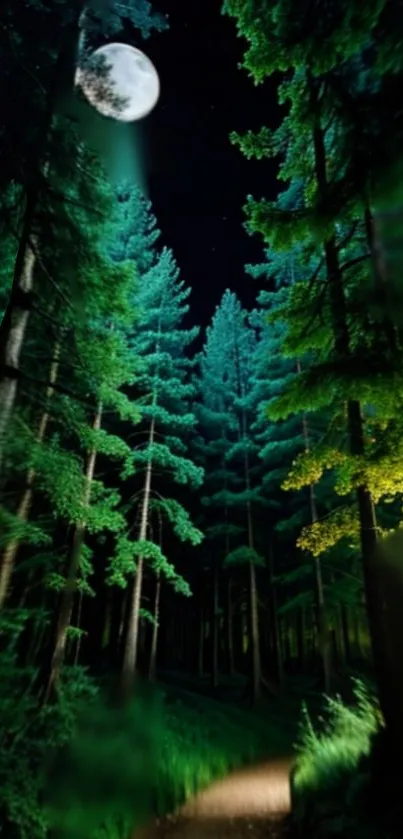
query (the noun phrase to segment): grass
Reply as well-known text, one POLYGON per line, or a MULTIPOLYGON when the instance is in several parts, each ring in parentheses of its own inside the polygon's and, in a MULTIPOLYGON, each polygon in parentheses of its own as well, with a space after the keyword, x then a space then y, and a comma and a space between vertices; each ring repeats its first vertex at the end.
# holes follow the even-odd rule
MULTIPOLYGON (((295 734, 294 726, 279 711, 273 718, 269 708, 256 714, 176 688, 168 688, 164 691, 149 691, 145 686, 144 695, 138 690, 131 707, 124 710, 112 708, 101 701, 95 702, 80 721, 75 738, 52 772, 48 786, 49 810, 52 826, 63 839, 126 839, 142 822, 171 813, 200 790, 237 767, 272 756, 289 754, 295 734)), ((281 700, 273 700, 273 707, 279 704, 281 700)))
POLYGON ((348 774, 354 771, 362 757, 369 754, 373 736, 380 726, 381 722, 380 712, 376 702, 361 682, 356 681, 354 686, 355 704, 351 706, 344 704, 340 698, 326 698, 324 714, 320 720, 320 727, 315 729, 305 709, 304 711, 300 739, 297 749, 297 758, 294 776, 295 788, 302 793, 310 791, 316 793, 320 790, 334 788, 348 774))
POLYGON ((383 725, 377 700, 359 680, 354 683, 355 704, 347 705, 339 698, 325 700, 325 708, 318 725, 314 726, 305 710, 302 722, 293 779, 293 813, 296 824, 313 839, 317 836, 325 836, 353 835, 357 837, 368 834, 366 826, 364 830, 361 800, 362 793, 368 783, 368 774, 363 761, 370 755, 375 737, 383 725))
POLYGON ((294 728, 291 721, 283 716, 280 723, 279 715, 272 719, 266 706, 266 714, 252 714, 227 705, 181 691, 170 693, 166 707, 166 727, 163 747, 160 753, 156 787, 156 807, 158 815, 171 811, 212 781, 227 774, 234 768, 273 756, 289 754, 292 747, 294 728))

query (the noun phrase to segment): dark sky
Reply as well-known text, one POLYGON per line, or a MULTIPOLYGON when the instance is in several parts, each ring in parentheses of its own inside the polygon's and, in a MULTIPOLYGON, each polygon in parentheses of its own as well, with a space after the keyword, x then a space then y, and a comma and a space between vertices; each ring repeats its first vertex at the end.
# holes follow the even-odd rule
POLYGON ((242 42, 236 36, 235 21, 220 14, 220 0, 160 0, 159 9, 169 14, 170 30, 144 42, 144 48, 157 67, 161 81, 161 100, 145 126, 148 147, 150 195, 165 244, 173 249, 184 279, 193 288, 192 301, 193 319, 201 324, 208 321, 224 290, 229 287, 239 293, 245 305, 252 305, 255 288, 254 282, 244 274, 243 265, 249 261, 260 261, 263 245, 258 237, 249 237, 242 227, 242 206, 248 193, 272 199, 275 195, 274 165, 267 162, 248 161, 229 142, 228 135, 231 130, 258 129, 263 123, 275 127, 278 122, 275 89, 271 83, 256 88, 245 72, 236 67, 242 56, 242 42))

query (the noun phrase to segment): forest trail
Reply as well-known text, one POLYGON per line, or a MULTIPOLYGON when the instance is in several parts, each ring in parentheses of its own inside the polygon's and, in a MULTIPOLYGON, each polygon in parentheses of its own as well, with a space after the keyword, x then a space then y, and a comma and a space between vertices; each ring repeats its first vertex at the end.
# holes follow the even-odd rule
POLYGON ((284 820, 291 808, 290 781, 291 759, 278 759, 239 770, 214 783, 181 808, 177 813, 158 822, 136 839, 264 839, 279 839, 284 836, 285 829, 284 820))

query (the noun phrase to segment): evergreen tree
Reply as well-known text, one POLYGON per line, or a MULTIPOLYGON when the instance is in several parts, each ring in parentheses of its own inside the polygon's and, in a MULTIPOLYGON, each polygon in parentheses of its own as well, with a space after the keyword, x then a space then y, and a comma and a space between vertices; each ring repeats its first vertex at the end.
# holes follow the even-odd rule
MULTIPOLYGON (((357 205, 344 204, 343 180, 348 161, 342 160, 341 169, 337 169, 340 125, 331 84, 323 81, 337 77, 339 64, 359 53, 378 24, 382 4, 375 4, 363 14, 359 7, 354 5, 337 16, 319 16, 311 32, 297 11, 291 18, 282 1, 256 13, 254 2, 228 1, 224 8, 237 18, 239 32, 247 38, 250 45, 245 57, 245 65, 257 83, 277 71, 289 74, 278 90, 281 102, 288 103, 289 109, 280 129, 273 134, 266 129, 238 140, 247 155, 260 157, 280 153, 284 160, 279 173, 282 180, 304 179, 304 199, 302 208, 283 209, 250 198, 247 209, 250 229, 262 232, 268 242, 277 249, 287 248, 295 241, 320 249, 325 273, 325 288, 320 297, 319 312, 327 311, 331 340, 325 361, 319 358, 309 372, 299 378, 299 401, 294 388, 294 412, 297 398, 299 409, 312 407, 314 386, 316 397, 326 375, 334 400, 343 399, 346 405, 346 423, 349 445, 350 480, 348 490, 355 490, 368 614, 374 655, 384 705, 390 705, 384 668, 380 625, 377 619, 377 592, 371 569, 371 559, 376 545, 377 531, 373 496, 368 478, 364 477, 359 465, 367 456, 365 428, 365 405, 377 402, 376 384, 368 378, 368 352, 374 370, 381 368, 385 375, 395 375, 396 359, 392 361, 384 341, 385 351, 380 355, 379 329, 375 328, 365 309, 359 313, 355 304, 356 295, 350 295, 351 278, 341 259, 361 220, 357 215, 357 205), (323 26, 328 34, 324 48, 323 26), (348 30, 354 17, 354 30, 348 30)), ((345 516, 339 523, 346 533, 345 516)), ((386 338, 386 323, 383 329, 386 338)))
MULTIPOLYGON (((138 638, 143 581, 144 563, 149 564, 155 573, 172 581, 176 588, 184 594, 190 594, 188 586, 161 550, 160 545, 152 537, 151 525, 153 514, 158 513, 171 522, 178 538, 198 545, 202 534, 192 525, 185 509, 176 497, 164 492, 163 478, 169 476, 172 483, 197 488, 202 480, 202 470, 194 465, 188 454, 189 435, 195 424, 195 417, 190 408, 193 387, 190 380, 191 362, 188 356, 188 347, 197 336, 198 328, 185 329, 183 320, 188 310, 187 300, 189 293, 180 277, 172 253, 164 248, 153 260, 146 271, 143 252, 141 278, 135 300, 139 316, 136 331, 132 338, 132 348, 140 363, 136 385, 136 393, 142 404, 142 423, 138 437, 140 441, 132 452, 137 472, 142 474, 142 485, 134 496, 137 502, 131 506, 139 509, 138 537, 130 546, 136 561, 136 570, 129 608, 129 622, 123 662, 123 690, 128 691, 134 677, 138 653, 138 638)), ((127 258, 135 252, 137 231, 132 225, 136 220, 135 197, 127 191, 121 198, 118 231, 119 246, 114 252, 116 260, 123 255, 127 258)), ((143 204, 144 231, 151 231, 154 225, 146 204, 143 204)), ((152 247, 155 236, 147 232, 148 246, 152 247)))
MULTIPOLYGON (((55 222, 55 217, 49 213, 49 202, 54 203, 57 196, 59 204, 71 200, 70 196, 55 191, 53 181, 64 164, 67 152, 57 115, 59 99, 65 85, 71 88, 73 84, 80 16, 82 11, 82 1, 62 2, 55 7, 31 0, 22 19, 15 12, 15 5, 8 2, 2 14, 4 23, 1 28, 5 41, 6 79, 10 75, 11 89, 5 85, 3 89, 13 103, 13 113, 19 115, 16 119, 7 120, 7 138, 4 171, 21 187, 20 210, 17 229, 10 231, 18 242, 9 299, 0 328, 0 472, 6 433, 15 402, 19 375, 20 359, 30 315, 34 304, 36 263, 43 247, 43 239, 55 222), (32 31, 41 33, 39 40, 32 41, 32 31), (25 124, 18 125, 22 114, 25 124), (16 98, 11 94, 15 84, 16 98), (18 61, 22 52, 24 62, 18 61)), ((117 3, 96 5, 97 13, 94 18, 92 4, 85 7, 86 15, 104 35, 115 32, 125 18, 147 34, 154 27, 163 28, 163 20, 157 16, 152 17, 150 4, 144 0, 134 0, 123 7, 117 3)), ((74 150, 74 159, 79 167, 79 151, 74 150)), ((6 104, 2 112, 9 116, 9 108, 6 104)))
MULTIPOLYGON (((256 579, 256 566, 262 563, 261 557, 256 548, 255 517, 256 505, 261 503, 259 488, 255 484, 255 470, 256 448, 250 431, 251 415, 248 397, 252 371, 251 366, 256 338, 253 330, 248 326, 246 314, 234 294, 228 291, 224 295, 220 306, 217 310, 208 334, 202 369, 204 380, 202 391, 207 399, 207 409, 211 401, 215 423, 221 414, 229 415, 223 427, 225 435, 221 444, 224 457, 224 485, 210 497, 209 502, 227 511, 230 519, 234 516, 234 524, 243 528, 244 542, 240 544, 239 538, 224 559, 227 566, 245 566, 248 570, 249 614, 249 631, 251 655, 251 680, 252 702, 258 698, 261 684, 260 644, 258 598, 256 579), (208 384, 214 364, 214 359, 220 356, 219 370, 220 374, 218 394, 216 382, 208 384), (226 484, 228 466, 235 477, 226 484)), ((228 527, 224 526, 224 536, 228 534, 228 527)))

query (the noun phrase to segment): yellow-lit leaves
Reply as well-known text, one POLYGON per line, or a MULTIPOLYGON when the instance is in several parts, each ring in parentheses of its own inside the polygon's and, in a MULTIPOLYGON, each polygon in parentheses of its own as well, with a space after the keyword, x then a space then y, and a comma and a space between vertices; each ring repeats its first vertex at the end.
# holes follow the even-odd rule
POLYGON ((304 452, 296 458, 288 475, 282 486, 283 490, 299 490, 306 486, 315 485, 321 478, 324 472, 346 462, 348 456, 344 453, 332 448, 318 448, 312 451, 304 452))
POLYGON ((304 527, 297 541, 297 546, 303 550, 309 551, 314 556, 319 556, 334 546, 343 537, 356 538, 359 533, 359 525, 357 513, 354 508, 348 507, 341 507, 333 512, 330 516, 321 521, 316 522, 311 525, 304 527))

